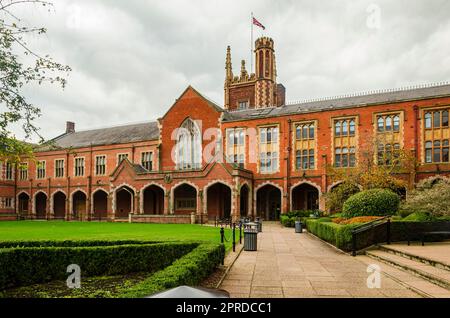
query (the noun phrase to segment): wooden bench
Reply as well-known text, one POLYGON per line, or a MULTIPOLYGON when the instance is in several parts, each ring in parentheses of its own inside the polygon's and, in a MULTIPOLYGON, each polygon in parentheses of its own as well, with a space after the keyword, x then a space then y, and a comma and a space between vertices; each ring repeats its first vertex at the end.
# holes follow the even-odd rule
POLYGON ((438 236, 442 235, 446 235, 450 236, 450 231, 432 231, 428 232, 423 232, 422 235, 422 246, 424 246, 425 242, 425 238, 429 236, 435 235, 438 236))

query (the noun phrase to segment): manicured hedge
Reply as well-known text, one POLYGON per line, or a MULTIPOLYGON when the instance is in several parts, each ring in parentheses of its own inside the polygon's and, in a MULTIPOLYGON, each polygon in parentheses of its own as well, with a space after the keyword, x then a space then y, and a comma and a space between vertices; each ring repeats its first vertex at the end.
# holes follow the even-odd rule
POLYGON ((66 272, 68 264, 76 264, 80 266, 82 277, 125 274, 135 272, 150 272, 159 270, 169 265, 177 259, 187 254, 197 247, 200 243, 179 243, 173 242, 171 243, 125 245, 109 246, 79 247, 27 247, 0 249, 0 290, 11 287, 21 286, 30 284, 47 282, 53 280, 64 280, 69 276, 66 272))
POLYGON ((291 211, 286 214, 281 215, 280 218, 280 222, 283 226, 288 227, 295 227, 295 223, 299 218, 302 223, 304 223, 306 219, 310 217, 312 215, 319 217, 323 215, 323 211, 317 210, 302 210, 298 211, 291 211))
POLYGON ((399 196, 390 190, 382 189, 373 189, 360 192, 352 196, 344 203, 342 216, 346 218, 351 218, 361 216, 387 216, 394 215, 399 211, 400 200, 399 196))
POLYGON ((352 229, 359 225, 341 225, 331 222, 324 222, 320 219, 308 219, 306 222, 308 232, 309 232, 317 236, 323 240, 328 242, 345 251, 350 251, 352 247, 352 237, 351 233, 352 229))
MULTIPOLYGON (((362 224, 341 225, 330 222, 322 222, 321 219, 309 219, 306 221, 307 231, 332 244, 340 249, 348 252, 352 250, 352 230, 362 224)), ((423 232, 446 231, 450 231, 450 222, 425 222, 403 221, 392 221, 390 227, 390 234, 391 242, 398 242, 410 240, 414 241, 421 240, 423 232)), ((373 229, 357 234, 356 245, 357 250, 363 249, 378 243, 383 243, 387 242, 387 226, 380 226, 373 229)), ((434 240, 443 239, 442 235, 441 237, 431 238, 434 240)))
POLYGON ((204 279, 209 276, 224 258, 225 250, 223 244, 208 244, 201 244, 191 252, 174 262, 173 264, 158 272, 142 282, 130 288, 125 289, 118 297, 125 298, 139 298, 149 296, 155 293, 183 285, 188 285, 193 286, 197 285, 204 279))
POLYGON ((64 241, 0 241, 0 248, 6 248, 29 247, 78 247, 101 246, 131 245, 146 244, 154 244, 162 242, 152 241, 130 240, 120 240, 116 241, 106 240, 66 240, 64 241))

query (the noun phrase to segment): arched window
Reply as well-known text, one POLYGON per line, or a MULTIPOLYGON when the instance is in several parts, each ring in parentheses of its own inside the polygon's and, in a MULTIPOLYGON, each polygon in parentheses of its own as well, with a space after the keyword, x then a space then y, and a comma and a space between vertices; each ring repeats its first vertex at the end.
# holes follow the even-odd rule
POLYGON ((378 132, 384 132, 384 118, 380 116, 378 119, 378 132))
POLYGON ((429 129, 432 128, 432 114, 429 112, 428 111, 425 115, 425 128, 429 129))
POLYGON ((388 116, 386 119, 386 131, 392 131, 392 117, 388 116))
POLYGON ((355 135, 356 126, 355 128, 355 120, 351 120, 350 123, 350 134, 348 135, 353 136, 355 135))
POLYGON ((176 161, 177 169, 180 170, 199 169, 201 166, 201 157, 202 151, 201 138, 201 134, 199 129, 196 123, 190 119, 187 119, 178 130, 176 150, 176 161))
POLYGON ((341 122, 339 121, 337 121, 335 125, 335 135, 336 137, 341 136, 341 122))
POLYGON ((311 124, 309 127, 309 137, 310 139, 314 139, 315 135, 315 129, 314 124, 311 124))
POLYGON ((394 132, 399 132, 400 128, 400 117, 397 115, 395 116, 394 117, 393 124, 394 122, 393 128, 394 132))
POLYGON ((342 134, 343 136, 347 136, 348 134, 348 123, 347 121, 343 121, 342 128, 342 134))

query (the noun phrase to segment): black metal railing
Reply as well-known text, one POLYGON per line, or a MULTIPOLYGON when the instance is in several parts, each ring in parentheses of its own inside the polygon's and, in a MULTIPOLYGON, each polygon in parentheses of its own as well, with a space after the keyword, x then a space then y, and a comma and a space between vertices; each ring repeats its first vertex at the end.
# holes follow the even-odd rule
POLYGON ((384 242, 385 242, 389 245, 391 241, 391 221, 389 216, 387 216, 362 225, 355 228, 351 231, 352 237, 352 255, 356 256, 358 250, 364 248, 384 242), (360 238, 364 236, 364 244, 358 244, 358 238, 362 239, 360 238), (384 237, 383 232, 385 235, 384 237))

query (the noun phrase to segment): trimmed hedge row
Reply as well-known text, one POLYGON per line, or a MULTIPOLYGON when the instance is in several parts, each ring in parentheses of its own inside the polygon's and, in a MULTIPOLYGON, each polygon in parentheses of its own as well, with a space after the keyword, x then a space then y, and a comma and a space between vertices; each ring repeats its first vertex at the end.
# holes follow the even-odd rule
POLYGON ((291 211, 286 214, 282 214, 280 217, 280 221, 283 226, 288 227, 295 227, 295 222, 298 218, 303 223, 306 221, 304 220, 308 218, 312 215, 317 215, 315 216, 319 217, 323 215, 323 212, 319 210, 300 210, 298 211, 291 211))
POLYGON ((0 248, 8 248, 31 247, 79 247, 102 246, 107 246, 128 245, 151 244, 161 243, 162 242, 154 241, 128 240, 120 240, 116 241, 104 240, 86 240, 88 241, 80 240, 67 240, 63 241, 0 241, 0 248))
POLYGON ((193 286, 197 285, 204 279, 209 276, 222 261, 225 255, 225 249, 223 244, 212 244, 209 243, 200 245, 191 252, 174 262, 173 264, 158 272, 142 282, 134 286, 123 291, 119 296, 122 298, 139 298, 148 296, 158 292, 183 285, 188 285, 193 286))
POLYGON ((331 222, 324 222, 320 219, 307 219, 306 222, 307 230, 311 233, 345 251, 350 251, 352 247, 352 235, 351 230, 360 224, 352 225, 341 225, 331 222))
POLYGON ((157 271, 171 264, 176 260, 190 252, 197 247, 200 243, 179 243, 173 242, 170 243, 126 245, 83 247, 27 247, 4 249, 0 249, 0 290, 13 287, 46 282, 53 280, 63 280, 68 277, 67 266, 71 264, 80 265, 82 277, 105 275, 115 275, 136 272, 148 272, 157 271))
MULTIPOLYGON (((319 219, 308 219, 306 223, 308 231, 322 239, 347 252, 352 250, 352 230, 362 224, 356 224, 342 225, 319 219)), ((392 221, 390 228, 390 236, 392 242, 399 242, 408 240, 408 238, 413 241, 421 240, 422 236, 421 232, 448 231, 450 228, 450 222, 420 222, 392 221)), ((368 231, 357 234, 356 245, 357 250, 363 249, 378 243, 383 243, 387 241, 387 229, 384 225, 368 231)), ((434 239, 440 239, 438 237, 434 239)))

